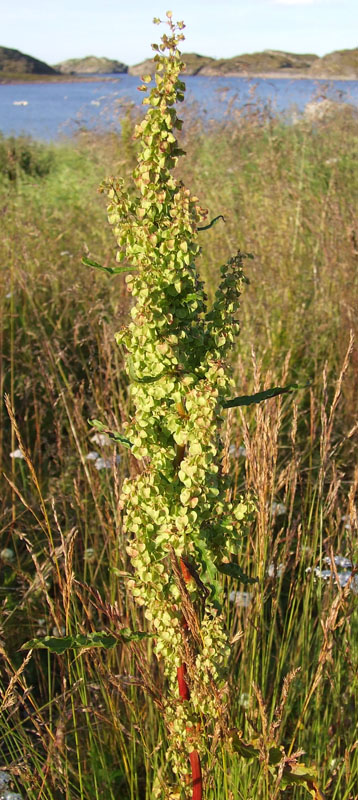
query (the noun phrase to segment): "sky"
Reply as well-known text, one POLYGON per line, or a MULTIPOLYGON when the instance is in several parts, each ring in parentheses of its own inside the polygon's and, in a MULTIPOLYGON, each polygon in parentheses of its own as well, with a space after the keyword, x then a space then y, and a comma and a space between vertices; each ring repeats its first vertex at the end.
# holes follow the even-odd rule
POLYGON ((358 47, 358 0, 12 0, 0 0, 0 45, 17 49, 52 65, 66 59, 93 55, 115 59, 131 66, 153 55, 150 44, 160 39, 160 30, 151 23, 154 16, 164 19, 166 10, 172 10, 174 19, 184 20, 186 39, 181 48, 183 52, 194 52, 218 58, 227 57, 269 49, 283 50, 295 53, 313 53, 323 55, 334 50, 358 47))

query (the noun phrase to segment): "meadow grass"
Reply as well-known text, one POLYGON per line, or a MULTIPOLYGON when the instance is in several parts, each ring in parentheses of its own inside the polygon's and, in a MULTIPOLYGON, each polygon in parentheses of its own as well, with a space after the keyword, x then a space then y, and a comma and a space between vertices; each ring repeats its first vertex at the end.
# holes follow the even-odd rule
MULTIPOLYGON (((233 495, 249 488, 257 498, 257 513, 240 558, 260 581, 249 588, 225 578, 227 624, 233 639, 229 688, 230 719, 248 738, 262 734, 262 766, 235 755, 228 764, 224 749, 213 761, 205 796, 210 800, 280 797, 280 786, 272 784, 263 746, 271 734, 288 750, 305 750, 304 762, 317 765, 321 790, 329 800, 357 800, 358 766, 357 695, 358 639, 357 580, 354 573, 345 587, 338 555, 358 564, 357 525, 357 376, 358 236, 356 213, 358 194, 357 160, 358 138, 353 119, 339 118, 327 124, 286 126, 281 119, 256 114, 204 130, 197 121, 188 126, 183 141, 187 155, 180 173, 212 215, 226 217, 204 234, 200 271, 214 294, 220 266, 238 246, 255 257, 246 264, 250 284, 241 301, 241 337, 233 356, 238 394, 286 383, 311 384, 292 397, 267 401, 265 405, 228 413, 222 461, 232 477, 233 495)), ((116 250, 98 186, 106 174, 130 174, 136 153, 128 116, 122 136, 82 133, 73 141, 50 146, 19 140, 0 140, 1 274, 1 392, 8 394, 12 423, 4 404, 0 410, 2 626, 1 647, 1 764, 29 800, 152 798, 165 758, 165 733, 159 712, 164 681, 162 666, 151 657, 151 643, 54 656, 45 651, 21 652, 21 645, 35 636, 100 630, 115 631, 124 625, 145 631, 146 622, 125 592, 125 576, 130 570, 117 504, 123 477, 137 470, 132 457, 95 433, 86 420, 96 417, 117 429, 130 412, 120 350, 114 344, 114 333, 127 319, 129 303, 122 277, 109 278, 80 264, 85 252, 105 265, 113 264, 116 250), (26 459, 9 457, 18 448, 17 427, 26 459)), ((297 800, 308 793, 292 786, 282 796, 297 800)))

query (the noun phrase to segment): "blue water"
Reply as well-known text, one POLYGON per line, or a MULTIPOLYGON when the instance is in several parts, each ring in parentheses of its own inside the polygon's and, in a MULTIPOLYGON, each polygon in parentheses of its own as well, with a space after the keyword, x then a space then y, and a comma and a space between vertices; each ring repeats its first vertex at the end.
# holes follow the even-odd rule
MULTIPOLYGON (((129 103, 140 106, 143 96, 137 89, 141 79, 124 74, 112 76, 110 81, 101 80, 89 82, 0 85, 0 131, 5 135, 25 134, 41 140, 56 140, 63 136, 73 135, 79 128, 120 129, 120 119, 129 103), (16 105, 24 101, 27 105, 16 105)), ((238 110, 270 109, 274 113, 285 113, 288 119, 292 118, 292 113, 301 113, 310 100, 326 97, 337 102, 348 102, 358 107, 358 81, 333 81, 301 79, 288 79, 188 76, 185 80, 187 88, 186 99, 180 108, 182 117, 190 110, 208 119, 222 119, 238 110)))

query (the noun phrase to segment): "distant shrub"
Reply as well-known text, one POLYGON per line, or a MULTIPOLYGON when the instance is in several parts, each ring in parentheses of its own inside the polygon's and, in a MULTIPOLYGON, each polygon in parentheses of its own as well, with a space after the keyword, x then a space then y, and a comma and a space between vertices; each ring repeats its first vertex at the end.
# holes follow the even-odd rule
POLYGON ((13 182, 24 176, 36 177, 37 178, 45 176, 51 171, 54 161, 53 154, 47 145, 32 141, 29 137, 4 137, 0 134, 0 173, 1 177, 13 182))

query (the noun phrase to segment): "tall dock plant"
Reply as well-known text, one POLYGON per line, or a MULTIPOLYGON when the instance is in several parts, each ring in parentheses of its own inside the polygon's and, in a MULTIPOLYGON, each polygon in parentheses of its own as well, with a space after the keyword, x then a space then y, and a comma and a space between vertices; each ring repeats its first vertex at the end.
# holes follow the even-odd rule
MULTIPOLYGON (((184 68, 178 48, 184 23, 172 23, 172 13, 167 13, 169 35, 164 34, 155 56, 155 84, 143 102, 149 106, 146 116, 136 127, 135 136, 140 142, 138 163, 132 175, 136 191, 125 189, 122 180, 111 180, 106 184, 109 198, 108 214, 119 246, 117 261, 132 265, 126 282, 133 299, 130 324, 115 335, 118 343, 125 348, 133 415, 124 432, 134 456, 143 466, 140 476, 125 480, 122 490, 123 523, 135 576, 128 585, 155 633, 155 654, 163 661, 169 689, 165 701, 165 720, 169 735, 169 758, 174 774, 192 775, 195 797, 202 797, 200 759, 207 750, 206 727, 215 727, 222 714, 225 673, 230 649, 221 611, 221 589, 217 575, 224 558, 234 552, 253 505, 242 497, 237 503, 229 502, 227 480, 221 470, 223 407, 234 385, 226 357, 240 329, 236 316, 244 277, 240 253, 221 268, 221 279, 213 307, 208 311, 204 289, 195 264, 200 252, 198 239, 206 214, 189 190, 172 174, 182 153, 175 134, 182 126, 174 105, 184 99, 185 85, 179 77, 184 68)), ((141 90, 146 92, 152 76, 145 74, 141 90)))
MULTIPOLYGON (((108 214, 118 243, 117 262, 126 262, 121 266, 106 269, 112 273, 127 271, 127 287, 132 296, 131 321, 116 334, 116 340, 124 350, 133 414, 122 433, 113 436, 130 449, 140 466, 140 474, 124 481, 121 497, 123 524, 134 574, 127 587, 143 610, 155 639, 154 654, 163 662, 168 688, 163 703, 169 744, 168 761, 178 781, 180 795, 200 800, 208 746, 228 734, 225 717, 225 690, 230 647, 222 613, 222 586, 220 572, 245 581, 250 580, 230 557, 238 553, 240 540, 254 509, 251 499, 242 497, 232 502, 226 474, 222 468, 222 448, 223 408, 255 402, 291 389, 272 389, 249 398, 228 400, 234 385, 227 357, 239 332, 238 313, 240 294, 245 280, 242 267, 244 255, 240 252, 221 267, 221 276, 213 305, 209 310, 204 289, 195 264, 200 253, 199 238, 206 227, 207 211, 173 173, 181 154, 176 135, 182 126, 174 105, 184 99, 185 86, 180 76, 184 68, 178 46, 183 37, 183 22, 173 23, 171 12, 167 12, 168 35, 163 34, 160 45, 155 45, 155 85, 150 90, 151 76, 145 74, 140 90, 148 93, 143 102, 149 107, 145 117, 135 128, 135 138, 139 140, 138 162, 133 174, 134 187, 126 188, 122 179, 110 179, 103 187, 109 198, 108 214)), ((100 266, 86 258, 84 263, 100 266)))

